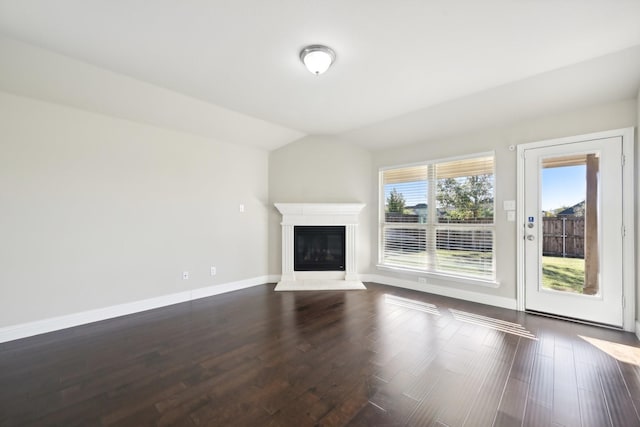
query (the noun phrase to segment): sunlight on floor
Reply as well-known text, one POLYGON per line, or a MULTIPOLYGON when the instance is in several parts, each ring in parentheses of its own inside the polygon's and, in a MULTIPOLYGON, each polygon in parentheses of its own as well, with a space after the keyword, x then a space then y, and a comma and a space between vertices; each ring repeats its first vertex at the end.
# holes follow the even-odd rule
POLYGON ((437 306, 432 304, 410 299, 399 297, 393 295, 385 294, 385 303, 420 311, 431 314, 440 316, 437 306))
POLYGON ((580 339, 581 338, 595 347, 621 362, 640 366, 640 348, 634 347, 627 345, 579 335, 580 339))
POLYGON ((448 309, 456 320, 473 324, 504 332, 507 333, 534 340, 539 340, 536 336, 527 330, 520 324, 501 320, 468 312, 461 311, 453 309, 448 309))

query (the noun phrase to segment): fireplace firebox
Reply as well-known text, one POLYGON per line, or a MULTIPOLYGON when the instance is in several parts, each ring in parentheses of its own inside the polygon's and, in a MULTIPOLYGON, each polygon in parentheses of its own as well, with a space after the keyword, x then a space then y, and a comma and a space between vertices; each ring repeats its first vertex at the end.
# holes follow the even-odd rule
POLYGON ((294 271, 345 271, 345 226, 294 226, 294 271))

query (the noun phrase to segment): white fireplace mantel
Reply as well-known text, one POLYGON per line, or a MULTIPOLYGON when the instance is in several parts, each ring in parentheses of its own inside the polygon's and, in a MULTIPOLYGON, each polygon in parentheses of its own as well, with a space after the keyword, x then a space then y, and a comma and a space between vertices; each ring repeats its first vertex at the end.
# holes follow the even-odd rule
POLYGON ((334 280, 359 283, 356 263, 357 255, 356 248, 358 217, 365 204, 361 203, 275 203, 275 206, 283 216, 282 223, 282 275, 281 282, 302 282, 307 279, 334 280), (299 225, 314 226, 345 226, 345 272, 294 272, 294 227, 299 225))

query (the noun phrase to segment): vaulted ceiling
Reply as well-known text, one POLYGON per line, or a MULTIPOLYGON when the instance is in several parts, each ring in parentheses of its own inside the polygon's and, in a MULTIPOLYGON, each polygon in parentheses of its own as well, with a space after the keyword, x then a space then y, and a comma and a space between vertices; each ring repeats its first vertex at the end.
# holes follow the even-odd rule
POLYGON ((640 0, 462 0, 458 1, 436 0, 275 0, 127 0, 0 0, 0 33, 12 41, 0 46, 6 67, 15 67, 13 74, 0 71, 0 84, 6 91, 28 91, 25 74, 50 73, 45 62, 24 62, 25 71, 17 68, 24 56, 13 41, 69 61, 69 75, 54 75, 57 88, 62 85, 71 98, 74 85, 83 85, 73 73, 89 75, 90 66, 97 82, 109 78, 95 74, 97 69, 117 75, 181 98, 180 111, 173 113, 169 107, 160 115, 158 99, 138 105, 133 118, 130 105, 106 106, 116 87, 92 82, 93 90, 74 97, 87 108, 162 125, 203 134, 274 149, 307 134, 337 135, 372 149, 433 138, 446 133, 553 112, 560 109, 634 97, 640 84, 640 0), (297 57, 302 46, 323 43, 335 49, 338 59, 326 74, 316 77, 308 72, 297 57), (222 137, 207 126, 218 123, 226 129, 222 137), (34 71, 38 63, 46 68, 34 71), (262 136, 265 143, 254 143, 262 136), (246 132, 253 125, 256 132, 246 132))

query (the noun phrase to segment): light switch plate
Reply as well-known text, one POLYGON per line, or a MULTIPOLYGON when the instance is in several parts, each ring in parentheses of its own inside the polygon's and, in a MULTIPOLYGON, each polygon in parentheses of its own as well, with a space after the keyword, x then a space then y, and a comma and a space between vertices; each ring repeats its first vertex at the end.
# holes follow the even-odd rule
POLYGON ((508 201, 503 201, 503 209, 506 211, 515 211, 516 209, 516 201, 514 200, 506 200, 508 201))

